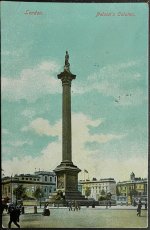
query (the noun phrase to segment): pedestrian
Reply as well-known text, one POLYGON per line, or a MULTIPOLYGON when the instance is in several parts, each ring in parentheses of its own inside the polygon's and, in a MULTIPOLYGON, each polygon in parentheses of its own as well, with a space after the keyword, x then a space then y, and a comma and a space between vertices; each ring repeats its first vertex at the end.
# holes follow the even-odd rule
POLYGON ((43 212, 44 217, 45 216, 50 216, 50 212, 48 203, 46 204, 45 204, 43 212))
POLYGON ((76 201, 74 201, 74 212, 75 210, 78 211, 78 202, 76 201))
POLYGON ((145 198, 145 210, 147 210, 147 200, 145 198))
POLYGON ((72 202, 70 201, 68 202, 69 210, 70 211, 72 211, 72 202))
POLYGON ((109 207, 111 207, 111 199, 109 202, 109 207))
POLYGON ((138 204, 137 211, 137 216, 141 216, 141 211, 142 205, 140 199, 138 204))
POLYGON ((10 216, 10 220, 8 224, 8 227, 10 230, 12 222, 19 228, 20 228, 20 225, 16 222, 19 222, 20 210, 20 209, 14 206, 11 206, 8 211, 9 211, 10 216))
POLYGON ((80 204, 78 201, 78 210, 80 210, 81 209, 80 204))
POLYGON ((106 200, 106 210, 108 207, 108 200, 106 200))

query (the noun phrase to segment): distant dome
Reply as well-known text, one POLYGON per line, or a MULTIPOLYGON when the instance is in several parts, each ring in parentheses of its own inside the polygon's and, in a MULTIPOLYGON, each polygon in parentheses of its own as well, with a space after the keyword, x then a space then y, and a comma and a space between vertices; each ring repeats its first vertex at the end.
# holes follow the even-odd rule
POLYGON ((133 172, 129 175, 131 176, 135 176, 135 174, 133 172))
POLYGON ((132 172, 130 175, 130 179, 133 180, 135 179, 135 174, 132 172))

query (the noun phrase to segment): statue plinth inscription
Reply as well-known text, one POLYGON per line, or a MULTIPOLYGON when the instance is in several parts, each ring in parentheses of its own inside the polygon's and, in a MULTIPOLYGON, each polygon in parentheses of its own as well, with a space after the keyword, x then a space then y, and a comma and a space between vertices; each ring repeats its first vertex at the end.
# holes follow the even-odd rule
POLYGON ((59 189, 63 189, 64 187, 64 176, 63 175, 59 175, 57 178, 57 188, 59 189))

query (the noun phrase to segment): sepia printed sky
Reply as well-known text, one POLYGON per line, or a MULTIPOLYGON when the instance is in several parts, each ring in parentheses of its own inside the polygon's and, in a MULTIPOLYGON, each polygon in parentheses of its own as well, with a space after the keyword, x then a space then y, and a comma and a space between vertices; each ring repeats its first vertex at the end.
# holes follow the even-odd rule
POLYGON ((92 3, 88 4, 74 3, 44 3, 2 2, 1 18, 2 44, 2 102, 1 106, 2 118, 2 167, 4 175, 13 175, 17 173, 32 173, 36 170, 53 170, 62 161, 62 88, 61 81, 57 79, 57 74, 63 71, 65 51, 69 50, 70 60, 69 58, 71 72, 77 76, 72 82, 72 147, 73 163, 82 170, 78 177, 83 180, 83 170, 86 169, 89 173, 86 177, 106 178, 111 177, 118 181, 129 179, 129 175, 133 171, 137 177, 147 178, 148 170, 148 7, 146 3, 121 3, 104 4, 92 3), (28 13, 34 11, 40 12, 39 16, 28 13), (124 13, 131 13, 131 16, 125 16, 124 13), (109 16, 104 16, 107 12, 109 16))

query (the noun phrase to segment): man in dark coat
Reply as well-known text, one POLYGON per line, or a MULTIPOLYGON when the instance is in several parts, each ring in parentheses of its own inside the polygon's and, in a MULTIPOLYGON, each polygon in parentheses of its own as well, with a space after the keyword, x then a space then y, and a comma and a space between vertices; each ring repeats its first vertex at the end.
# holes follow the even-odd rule
POLYGON ((10 214, 10 220, 8 224, 8 227, 10 230, 12 222, 19 228, 20 228, 20 225, 16 222, 19 222, 20 210, 20 209, 14 206, 13 206, 9 209, 11 210, 8 210, 10 214))
POLYGON ((141 216, 141 211, 142 205, 140 199, 138 204, 137 211, 137 216, 141 216))

